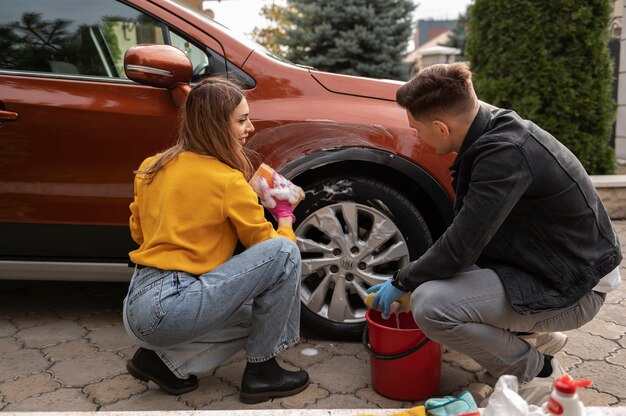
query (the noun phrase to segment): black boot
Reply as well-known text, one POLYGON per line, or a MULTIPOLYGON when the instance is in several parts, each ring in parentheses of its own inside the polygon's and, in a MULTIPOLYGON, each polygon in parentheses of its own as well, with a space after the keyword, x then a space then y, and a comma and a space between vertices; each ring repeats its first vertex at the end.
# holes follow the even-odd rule
POLYGON ((158 385, 169 394, 178 395, 195 390, 198 386, 198 380, 196 376, 192 375, 186 379, 180 379, 168 368, 154 351, 141 348, 139 348, 135 353, 132 359, 127 361, 126 367, 129 373, 136 378, 145 381, 152 381, 158 385))
POLYGON ((276 397, 285 397, 294 395, 306 389, 310 381, 308 373, 302 370, 298 371, 289 371, 281 368, 274 358, 260 363, 247 363, 242 379, 240 397, 241 401, 248 404, 260 403, 276 397))

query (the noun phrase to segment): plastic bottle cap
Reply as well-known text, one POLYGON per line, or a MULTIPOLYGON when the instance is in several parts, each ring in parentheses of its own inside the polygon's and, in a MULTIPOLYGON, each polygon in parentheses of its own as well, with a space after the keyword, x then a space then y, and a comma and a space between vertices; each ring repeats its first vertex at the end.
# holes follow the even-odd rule
POLYGON ((575 380, 567 374, 565 374, 559 378, 555 382, 555 389, 559 392, 566 394, 575 394, 578 387, 587 387, 591 384, 591 380, 587 379, 575 380))

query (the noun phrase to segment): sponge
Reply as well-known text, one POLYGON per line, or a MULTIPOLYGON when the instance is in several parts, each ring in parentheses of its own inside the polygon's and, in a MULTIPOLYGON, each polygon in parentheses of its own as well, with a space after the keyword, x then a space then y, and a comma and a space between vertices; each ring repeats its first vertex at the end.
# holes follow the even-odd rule
MULTIPOLYGON (((261 200, 271 204, 271 194, 280 199, 289 200, 292 204, 293 210, 304 197, 304 193, 301 188, 296 186, 291 182, 280 175, 276 174, 275 170, 266 164, 262 162, 249 182, 261 200), (267 186, 261 184, 263 178, 267 184, 267 186), (276 177, 279 183, 274 182, 276 177), (265 193, 269 190, 269 195, 265 193)), ((268 206, 273 209, 273 204, 268 206)))
MULTIPOLYGON (((410 300, 412 292, 408 292, 405 294, 396 301, 393 302, 390 307, 390 313, 396 313, 400 308, 402 312, 410 312, 411 310, 410 300)), ((363 300, 367 307, 371 309, 374 297, 376 293, 372 292, 363 300)), ((380 311, 380 307, 376 309, 380 311)))

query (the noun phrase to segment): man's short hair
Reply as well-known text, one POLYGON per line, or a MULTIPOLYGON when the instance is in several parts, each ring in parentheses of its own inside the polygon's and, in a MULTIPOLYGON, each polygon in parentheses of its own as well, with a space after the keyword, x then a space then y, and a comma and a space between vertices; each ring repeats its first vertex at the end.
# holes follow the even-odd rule
POLYGON ((426 67, 396 91, 396 100, 399 105, 409 111, 415 119, 429 121, 441 116, 453 116, 463 114, 472 110, 475 106, 476 98, 471 79, 471 72, 465 63, 455 63, 451 64, 438 64, 426 67))

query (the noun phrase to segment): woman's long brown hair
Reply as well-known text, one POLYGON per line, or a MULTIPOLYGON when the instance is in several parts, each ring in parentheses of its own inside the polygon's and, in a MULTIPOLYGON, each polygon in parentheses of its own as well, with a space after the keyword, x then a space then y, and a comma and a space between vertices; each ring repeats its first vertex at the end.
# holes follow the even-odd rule
POLYGON ((192 88, 180 112, 180 124, 178 140, 176 144, 160 154, 156 162, 142 171, 135 172, 144 174, 143 179, 150 183, 158 172, 170 161, 183 151, 188 151, 198 154, 212 156, 229 166, 242 172, 248 181, 253 173, 253 167, 249 159, 230 130, 230 118, 234 110, 241 102, 244 97, 243 92, 240 87, 228 79, 220 77, 211 77, 203 80, 192 88))

